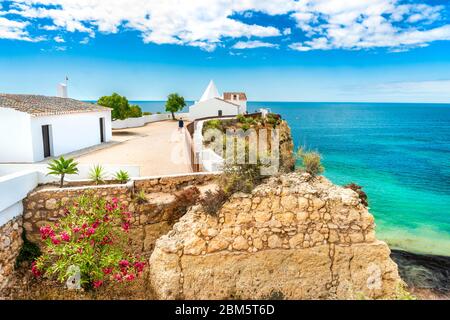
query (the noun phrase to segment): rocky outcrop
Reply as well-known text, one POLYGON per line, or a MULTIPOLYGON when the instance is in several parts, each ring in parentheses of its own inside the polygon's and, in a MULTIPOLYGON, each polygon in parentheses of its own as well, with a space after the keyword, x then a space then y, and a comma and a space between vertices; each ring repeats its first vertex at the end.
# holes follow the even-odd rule
POLYGON ((275 297, 289 299, 350 299, 362 297, 373 298, 387 298, 393 296, 401 282, 396 265, 389 257, 390 251, 386 243, 376 240, 373 218, 354 191, 336 186, 322 176, 311 182, 308 174, 293 173, 277 177, 273 177, 249 194, 234 194, 216 216, 206 215, 199 206, 194 207, 174 225, 173 230, 158 240, 150 259, 150 279, 159 299, 269 299, 275 297))
POLYGON ((295 170, 295 158, 293 153, 294 145, 291 133, 291 129, 286 121, 282 121, 278 127, 279 131, 279 136, 280 142, 279 146, 280 158, 280 172, 288 173, 295 170))

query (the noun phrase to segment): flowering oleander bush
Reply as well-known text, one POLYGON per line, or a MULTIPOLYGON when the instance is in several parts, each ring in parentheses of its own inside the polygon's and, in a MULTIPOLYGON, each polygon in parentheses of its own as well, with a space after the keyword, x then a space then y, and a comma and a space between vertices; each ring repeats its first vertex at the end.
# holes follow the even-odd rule
POLYGON ((73 266, 79 268, 80 282, 82 287, 86 289, 97 288, 110 281, 132 281, 142 274, 145 264, 131 254, 127 250, 129 239, 127 234, 130 227, 131 213, 126 210, 126 206, 120 204, 118 199, 107 200, 89 195, 83 195, 73 203, 65 209, 65 215, 59 222, 40 227, 41 236, 45 243, 42 255, 32 264, 32 271, 36 277, 44 276, 64 283, 73 276, 73 266))

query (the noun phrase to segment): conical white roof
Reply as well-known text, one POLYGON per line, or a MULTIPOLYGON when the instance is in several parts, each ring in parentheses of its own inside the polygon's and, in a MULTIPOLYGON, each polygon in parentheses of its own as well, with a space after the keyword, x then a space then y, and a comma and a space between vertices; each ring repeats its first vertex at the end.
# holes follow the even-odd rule
POLYGON ((211 80, 208 86, 204 92, 200 100, 200 102, 215 98, 220 98, 219 92, 218 91, 213 81, 211 80))

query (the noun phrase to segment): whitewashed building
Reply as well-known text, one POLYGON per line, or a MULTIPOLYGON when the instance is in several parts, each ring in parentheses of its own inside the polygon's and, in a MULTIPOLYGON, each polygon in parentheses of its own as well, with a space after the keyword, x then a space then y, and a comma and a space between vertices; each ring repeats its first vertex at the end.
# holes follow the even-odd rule
POLYGON ((207 117, 211 117, 232 116, 246 113, 247 109, 247 98, 245 93, 241 92, 224 92, 223 95, 220 95, 212 79, 198 102, 197 102, 189 108, 189 116, 190 120, 194 120, 207 117))
POLYGON ((46 158, 61 155, 110 141, 112 136, 111 123, 111 109, 67 98, 52 97, 33 95, 0 94, 0 163, 31 163, 41 161, 46 158))

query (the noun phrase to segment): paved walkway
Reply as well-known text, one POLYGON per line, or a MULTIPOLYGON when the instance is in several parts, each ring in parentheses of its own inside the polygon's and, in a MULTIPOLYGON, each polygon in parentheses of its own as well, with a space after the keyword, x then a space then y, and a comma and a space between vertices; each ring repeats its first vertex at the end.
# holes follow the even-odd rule
POLYGON ((118 143, 113 144, 109 147, 87 153, 75 157, 76 161, 80 163, 93 164, 105 164, 140 165, 140 176, 147 176, 186 173, 192 172, 185 150, 184 143, 184 132, 178 131, 178 122, 174 121, 162 121, 160 122, 150 123, 143 127, 138 128, 115 130, 113 132, 113 141, 118 143))

